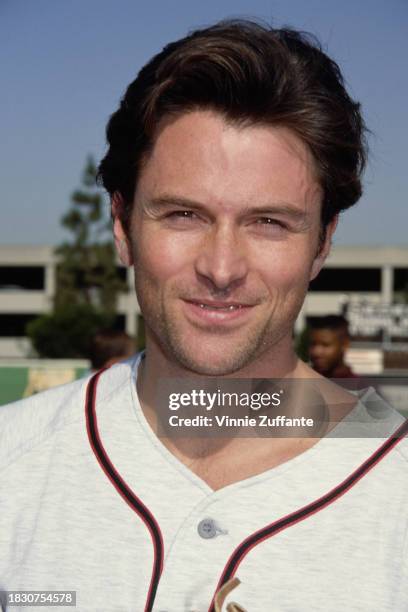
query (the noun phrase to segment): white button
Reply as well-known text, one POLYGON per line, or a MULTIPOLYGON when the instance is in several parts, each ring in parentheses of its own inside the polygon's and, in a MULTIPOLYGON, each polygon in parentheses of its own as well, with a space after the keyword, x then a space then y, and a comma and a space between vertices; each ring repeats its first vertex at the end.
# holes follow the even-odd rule
POLYGON ((206 518, 201 521, 198 525, 197 529, 200 536, 205 539, 209 539, 214 538, 217 534, 217 528, 214 520, 210 518, 206 518))

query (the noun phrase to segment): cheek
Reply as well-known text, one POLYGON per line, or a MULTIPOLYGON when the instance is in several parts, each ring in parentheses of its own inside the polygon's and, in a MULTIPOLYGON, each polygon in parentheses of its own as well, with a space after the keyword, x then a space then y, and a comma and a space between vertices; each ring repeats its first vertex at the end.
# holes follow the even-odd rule
POLYGON ((184 271, 191 268, 194 250, 192 245, 186 240, 179 236, 177 237, 162 233, 145 232, 140 237, 133 251, 135 263, 136 274, 149 278, 151 283, 159 285, 168 279, 178 276, 184 271))
POLYGON ((277 247, 274 251, 269 253, 269 255, 264 252, 258 262, 262 261, 262 267, 257 266, 265 283, 272 289, 279 290, 286 293, 304 294, 308 287, 309 283, 309 276, 312 263, 310 260, 310 254, 300 249, 288 249, 286 245, 281 248, 277 247))

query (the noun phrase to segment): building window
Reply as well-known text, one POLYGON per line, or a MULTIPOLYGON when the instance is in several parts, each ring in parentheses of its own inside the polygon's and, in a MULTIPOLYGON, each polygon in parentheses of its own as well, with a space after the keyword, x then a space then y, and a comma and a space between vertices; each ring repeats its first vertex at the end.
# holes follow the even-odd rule
POLYGON ((394 268, 394 292, 406 292, 408 296, 408 268, 394 268))
POLYGON ((309 290, 313 292, 381 292, 381 269, 377 268, 340 268, 328 267, 321 270, 320 275, 310 283, 309 290))
POLYGON ((127 268, 122 266, 117 266, 117 274, 121 281, 122 281, 125 283, 127 283, 127 268))
POLYGON ((26 327, 28 323, 39 316, 38 314, 0 314, 0 337, 26 337, 26 327))
POLYGON ((0 291, 22 291, 31 290, 40 291, 45 289, 45 268, 42 266, 6 266, 2 265, 0 268, 0 291))
POLYGON ((115 320, 113 326, 114 329, 118 331, 125 331, 126 325, 126 319, 124 315, 116 315, 115 320))

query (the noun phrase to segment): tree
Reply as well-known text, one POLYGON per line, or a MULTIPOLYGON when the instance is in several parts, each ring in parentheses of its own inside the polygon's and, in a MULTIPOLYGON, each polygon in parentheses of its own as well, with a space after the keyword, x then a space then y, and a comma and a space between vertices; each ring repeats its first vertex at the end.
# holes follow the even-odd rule
POLYGON ((296 336, 295 341, 295 351, 298 357, 305 362, 309 362, 309 329, 306 325, 296 336))
POLYGON ((97 310, 92 306, 84 304, 66 304, 55 309, 53 313, 41 316, 30 322, 27 326, 27 334, 31 339, 38 354, 42 357, 71 359, 88 357, 89 340, 101 328, 109 327, 112 323, 112 318, 107 314, 97 310))
POLYGON ((27 334, 41 357, 61 358, 87 357, 89 340, 98 328, 111 326, 114 322, 118 293, 127 289, 125 281, 121 279, 118 273, 114 246, 111 234, 111 224, 103 196, 95 184, 96 167, 92 157, 88 156, 82 176, 81 187, 71 194, 71 206, 61 220, 62 225, 71 233, 70 239, 63 242, 55 251, 58 259, 56 281, 56 291, 53 312, 31 322, 27 327, 27 334))
POLYGON ((95 184, 96 169, 93 159, 89 155, 84 169, 81 188, 73 192, 71 199, 71 207, 61 220, 62 224, 72 235, 71 240, 65 242, 55 250, 59 260, 57 275, 56 307, 67 304, 85 304, 95 306, 112 315, 115 311, 118 292, 126 288, 125 284, 120 278, 117 271, 114 246, 111 235, 111 224, 106 212, 107 208, 104 204, 103 196, 95 184))

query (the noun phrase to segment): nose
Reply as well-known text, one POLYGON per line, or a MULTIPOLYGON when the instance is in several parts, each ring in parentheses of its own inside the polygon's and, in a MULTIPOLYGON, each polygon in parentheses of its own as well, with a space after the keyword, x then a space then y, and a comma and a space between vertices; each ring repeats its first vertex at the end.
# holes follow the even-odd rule
POLYGON ((223 291, 230 290, 241 284, 247 275, 248 271, 248 263, 245 251, 245 246, 242 242, 237 234, 237 230, 230 226, 225 225, 223 226, 214 226, 204 239, 198 254, 195 264, 197 274, 211 283, 211 288, 223 291))

